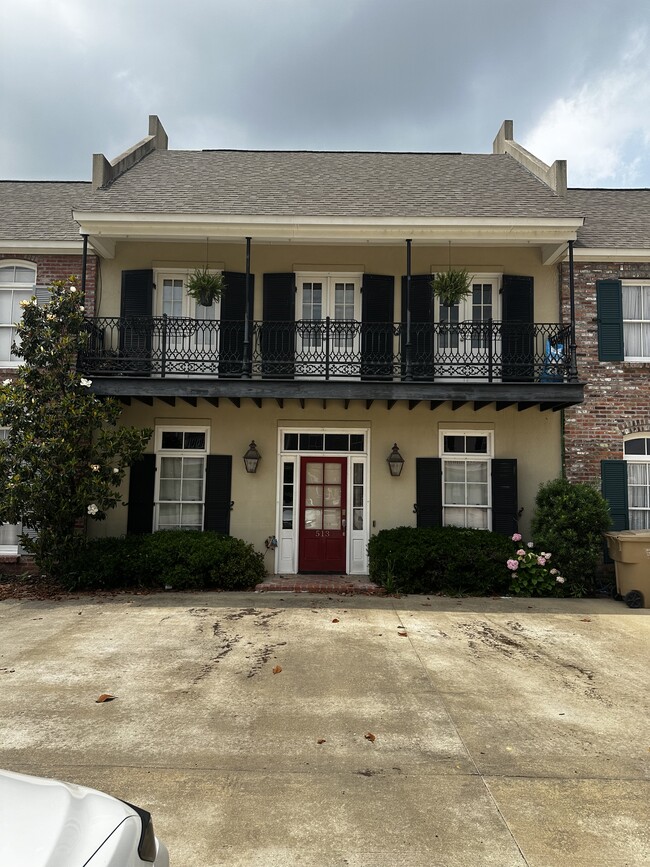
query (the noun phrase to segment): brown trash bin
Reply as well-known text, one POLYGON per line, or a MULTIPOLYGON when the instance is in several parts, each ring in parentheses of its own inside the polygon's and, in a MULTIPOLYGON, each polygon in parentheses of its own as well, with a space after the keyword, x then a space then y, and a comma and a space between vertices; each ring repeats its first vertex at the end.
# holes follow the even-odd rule
POLYGON ((610 557, 615 561, 615 567, 617 591, 629 607, 636 608, 644 607, 650 609, 650 530, 627 530, 605 533, 610 557))

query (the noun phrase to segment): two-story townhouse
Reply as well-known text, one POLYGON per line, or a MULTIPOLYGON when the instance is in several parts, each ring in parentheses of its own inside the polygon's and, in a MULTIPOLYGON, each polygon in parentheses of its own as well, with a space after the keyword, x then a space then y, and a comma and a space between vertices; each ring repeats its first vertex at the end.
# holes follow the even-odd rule
MULTIPOLYGON (((56 280, 62 280, 72 275, 85 276, 86 309, 91 315, 94 311, 97 267, 97 258, 86 248, 84 262, 84 244, 72 214, 73 205, 80 206, 91 191, 91 182, 54 182, 0 181, 0 380, 11 378, 20 360, 12 354, 11 348, 16 336, 15 324, 22 316, 20 303, 34 295, 45 303, 48 297, 48 287, 56 280)), ((22 528, 13 525, 0 524, 0 561, 17 559, 19 551, 16 537, 22 528)), ((0 427, 0 439, 7 432, 0 427)))
POLYGON ((150 117, 149 136, 112 162, 95 154, 91 187, 74 205, 73 213, 86 253, 97 257, 99 276, 89 347, 79 365, 97 393, 119 397, 124 405, 123 423, 155 429, 144 459, 133 466, 123 494, 126 503, 91 532, 112 535, 175 527, 228 531, 267 553, 267 568, 277 572, 367 573, 367 543, 371 534, 390 526, 448 524, 527 532, 538 484, 558 476, 562 467, 562 410, 583 401, 571 311, 563 319, 558 272, 582 225, 582 209, 566 197, 566 164, 546 166, 513 141, 511 122, 503 123, 490 154, 210 151, 173 151, 158 118, 150 117), (199 266, 224 273, 227 288, 219 302, 202 308, 185 292, 188 275, 199 266), (431 277, 451 267, 466 268, 473 278, 466 300, 448 307, 432 295, 431 277))
MULTIPOLYGON (((569 479, 601 485, 604 496, 608 499, 615 529, 650 529, 650 313, 650 189, 568 189, 568 200, 586 216, 574 248, 574 287, 579 367, 585 374, 585 399, 583 404, 569 408, 565 415, 566 474, 569 479)), ((567 264, 561 264, 565 297, 565 312, 569 310, 567 264)))

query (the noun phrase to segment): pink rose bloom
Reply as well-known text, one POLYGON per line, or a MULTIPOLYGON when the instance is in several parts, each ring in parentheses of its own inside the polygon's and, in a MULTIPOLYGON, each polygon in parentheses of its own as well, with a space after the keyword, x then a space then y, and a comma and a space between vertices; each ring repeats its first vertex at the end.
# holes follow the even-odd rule
POLYGON ((518 565, 519 565, 518 561, 513 559, 509 559, 506 564, 508 569, 515 571, 518 569, 518 565))
POLYGON ((538 565, 543 566, 547 565, 546 564, 546 559, 543 557, 538 555, 537 560, 538 565))
POLYGON ((520 542, 522 538, 521 534, 517 533, 514 533, 512 537, 512 541, 518 542, 519 540, 520 542))

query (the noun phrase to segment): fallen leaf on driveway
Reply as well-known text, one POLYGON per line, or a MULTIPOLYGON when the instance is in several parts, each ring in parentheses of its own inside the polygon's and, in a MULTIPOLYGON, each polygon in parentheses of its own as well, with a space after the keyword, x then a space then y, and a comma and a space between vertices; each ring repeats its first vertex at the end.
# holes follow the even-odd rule
POLYGON ((376 739, 376 737, 373 733, 369 732, 364 735, 365 739, 370 740, 368 741, 374 742, 376 739))
POLYGON ((334 623, 339 623, 339 619, 337 618, 333 618, 331 622, 334 623))
POLYGON ((104 693, 99 696, 97 700, 96 698, 96 703, 101 703, 108 702, 113 700, 117 697, 116 696, 109 694, 104 693))
POLYGON ((326 739, 320 738, 322 739, 318 739, 317 742, 319 745, 322 744, 326 743, 326 739))
POLYGON ((581 622, 591 622, 591 618, 585 617, 586 618, 581 618, 581 622))
POLYGON ((397 628, 398 632, 398 635, 402 637, 406 637, 407 633, 406 628, 402 626, 398 626, 397 628))
POLYGON ((282 667, 278 665, 273 668, 272 673, 275 674, 282 672, 282 667))

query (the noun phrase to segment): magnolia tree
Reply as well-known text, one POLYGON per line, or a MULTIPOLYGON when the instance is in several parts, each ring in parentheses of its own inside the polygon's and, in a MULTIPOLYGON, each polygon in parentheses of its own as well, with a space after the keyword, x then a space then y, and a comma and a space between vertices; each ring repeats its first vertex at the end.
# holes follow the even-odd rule
POLYGON ((23 303, 23 320, 17 327, 18 338, 12 351, 24 360, 15 379, 6 379, 0 388, 0 426, 8 428, 8 437, 0 442, 0 477, 5 483, 0 489, 0 522, 23 525, 22 546, 34 555, 37 565, 47 573, 56 576, 65 570, 67 556, 78 544, 85 519, 100 520, 121 501, 120 488, 127 467, 142 454, 152 431, 116 426, 122 409, 117 401, 99 397, 91 391, 92 382, 76 371, 77 356, 88 340, 88 330, 85 322, 82 293, 76 288, 74 278, 53 283, 50 302, 40 307, 34 298, 23 303))

